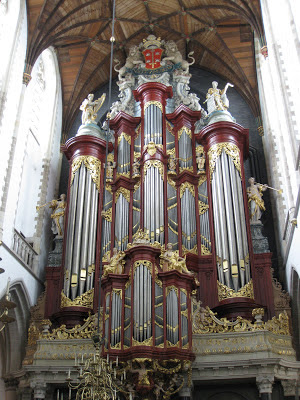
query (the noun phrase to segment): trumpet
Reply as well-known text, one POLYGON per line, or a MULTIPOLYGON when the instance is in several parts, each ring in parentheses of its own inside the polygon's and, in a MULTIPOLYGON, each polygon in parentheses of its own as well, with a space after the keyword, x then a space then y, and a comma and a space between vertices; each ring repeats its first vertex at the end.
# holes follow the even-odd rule
POLYGON ((52 200, 40 206, 36 206, 36 210, 38 211, 42 208, 52 203, 52 201, 58 201, 61 199, 56 199, 58 200, 52 200))
POLYGON ((283 193, 282 189, 276 189, 265 184, 260 184, 262 183, 255 182, 255 184, 260 185, 272 190, 276 191, 281 195, 283 193))

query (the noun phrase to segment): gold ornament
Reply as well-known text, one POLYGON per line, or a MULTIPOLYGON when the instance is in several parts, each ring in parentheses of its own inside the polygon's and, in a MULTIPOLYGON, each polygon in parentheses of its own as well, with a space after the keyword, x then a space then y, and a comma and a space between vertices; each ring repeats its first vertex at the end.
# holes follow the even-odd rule
POLYGON ((198 199, 199 211, 199 215, 201 215, 205 213, 209 208, 209 205, 199 200, 198 199))
POLYGON ((144 106, 144 112, 145 112, 147 108, 151 105, 155 105, 157 107, 161 110, 162 113, 163 111, 163 107, 161 103, 157 101, 153 100, 146 102, 144 106))
POLYGON ((188 182, 184 182, 180 187, 180 197, 181 199, 186 189, 188 189, 194 198, 195 196, 195 189, 193 184, 192 186, 192 184, 188 182))
POLYGON ((127 134, 124 132, 123 131, 119 137, 118 135, 118 145, 119 145, 123 137, 126 141, 127 141, 130 146, 131 144, 131 136, 127 134))
POLYGON ((223 142, 225 143, 219 143, 214 145, 209 149, 208 154, 209 159, 210 177, 211 178, 215 168, 215 165, 218 159, 222 152, 223 149, 227 155, 231 158, 234 164, 240 175, 241 176, 240 154, 240 152, 239 148, 235 145, 231 143, 223 142))
POLYGON ((191 130, 184 126, 178 131, 178 139, 179 141, 182 135, 184 131, 188 137, 189 136, 191 138, 192 138, 192 134, 191 130))
POLYGON ((147 170, 153 166, 154 168, 158 168, 160 174, 163 180, 164 180, 164 168, 162 162, 158 160, 147 160, 144 165, 144 176, 146 176, 147 172, 147 170))
POLYGON ((229 298, 241 297, 245 297, 253 299, 254 298, 253 283, 252 279, 238 291, 237 292, 223 284, 218 281, 217 280, 218 290, 218 295, 219 301, 229 298))
POLYGON ((72 300, 65 296, 65 295, 62 291, 61 295, 61 308, 66 307, 79 306, 88 308, 92 308, 93 302, 94 293, 94 289, 92 289, 88 291, 77 297, 73 300, 72 300))
POLYGON ((95 184, 98 191, 100 190, 100 185, 101 165, 101 161, 96 158, 92 156, 78 156, 80 157, 75 158, 72 164, 71 185, 72 185, 75 176, 82 163, 83 162, 85 166, 90 173, 92 179, 95 184))

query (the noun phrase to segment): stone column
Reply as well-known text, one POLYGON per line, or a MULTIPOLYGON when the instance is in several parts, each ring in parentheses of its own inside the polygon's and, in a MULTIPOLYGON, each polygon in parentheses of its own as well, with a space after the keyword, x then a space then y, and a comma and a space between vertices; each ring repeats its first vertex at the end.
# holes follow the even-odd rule
POLYGON ((5 400, 17 400, 17 394, 18 380, 14 378, 7 378, 9 379, 5 379, 5 400))
POLYGON ((26 388, 19 388, 19 394, 20 400, 31 400, 32 398, 32 389, 28 387, 24 387, 26 388))
POLYGON ((259 392, 260 396, 262 400, 271 400, 272 396, 272 388, 274 381, 274 376, 265 376, 261 375, 263 376, 256 377, 256 382, 259 392))

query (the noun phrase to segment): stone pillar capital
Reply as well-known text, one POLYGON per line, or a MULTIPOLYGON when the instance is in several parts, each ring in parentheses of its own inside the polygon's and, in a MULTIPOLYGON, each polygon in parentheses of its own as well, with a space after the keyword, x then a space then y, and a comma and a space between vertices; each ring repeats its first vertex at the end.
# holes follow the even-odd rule
POLYGON ((296 392, 297 381, 295 380, 281 380, 281 384, 283 388, 285 398, 286 397, 291 396, 295 396, 296 392))
POLYGON ((272 393, 272 388, 274 381, 274 376, 262 376, 264 375, 256 377, 256 383, 260 394, 267 393, 272 393))

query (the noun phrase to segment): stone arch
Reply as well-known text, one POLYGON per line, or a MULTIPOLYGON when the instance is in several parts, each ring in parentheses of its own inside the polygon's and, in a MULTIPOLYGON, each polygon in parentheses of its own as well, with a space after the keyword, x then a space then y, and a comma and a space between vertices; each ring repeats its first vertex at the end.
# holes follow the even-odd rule
POLYGON ((7 325, 0 334, 0 397, 5 399, 4 390, 4 381, 10 381, 15 377, 15 373, 21 370, 23 357, 24 358, 30 312, 30 306, 29 297, 23 281, 17 281, 12 284, 10 288, 11 301, 15 302, 16 308, 9 311, 9 315, 15 318, 15 321, 7 325))

